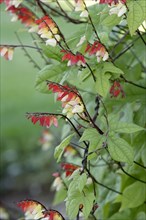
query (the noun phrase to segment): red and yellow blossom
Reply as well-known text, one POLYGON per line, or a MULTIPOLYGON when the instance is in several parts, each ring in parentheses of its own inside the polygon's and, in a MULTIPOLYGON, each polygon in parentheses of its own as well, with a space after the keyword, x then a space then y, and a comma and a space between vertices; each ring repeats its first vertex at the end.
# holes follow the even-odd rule
POLYGON ((10 62, 13 58, 14 48, 13 47, 1 46, 0 47, 0 55, 6 59, 6 60, 10 60, 10 62))
POLYGON ((125 94, 121 85, 118 81, 114 81, 113 85, 111 86, 110 91, 111 97, 118 97, 121 93, 123 98, 124 96, 125 98, 125 94))
POLYGON ((12 6, 18 7, 23 1, 24 0, 0 0, 0 3, 5 3, 7 7, 8 8, 12 6))
POLYGON ((51 89, 54 93, 58 93, 57 100, 60 100, 62 102, 63 112, 63 113, 67 115, 68 118, 70 118, 74 116, 74 114, 82 114, 84 111, 84 106, 78 94, 76 89, 72 88, 72 89, 66 85, 64 86, 61 85, 56 83, 50 82, 49 84, 48 82, 49 88, 50 91, 51 89))
POLYGON ((62 61, 67 60, 68 60, 67 66, 71 66, 75 65, 80 66, 84 66, 82 67, 86 66, 86 62, 84 56, 78 52, 75 54, 77 55, 75 55, 69 51, 65 50, 61 50, 62 53, 64 53, 64 56, 62 57, 62 61))
POLYGON ((97 62, 100 62, 101 60, 106 61, 109 57, 109 55, 104 46, 105 45, 103 45, 98 41, 96 41, 92 44, 88 43, 87 48, 86 46, 85 52, 86 52, 90 55, 88 56, 95 55, 97 58, 97 62))
POLYGON ((46 45, 56 46, 57 42, 60 41, 61 37, 60 39, 59 31, 54 21, 48 16, 45 16, 40 19, 36 20, 36 24, 38 25, 38 33, 41 37, 42 38, 46 39, 46 45))
POLYGON ((50 209, 51 210, 48 210, 39 202, 32 200, 24 200, 18 203, 17 204, 18 207, 21 208, 25 215, 25 220, 31 219, 40 220, 38 219, 47 220, 64 220, 63 216, 58 211, 50 209))

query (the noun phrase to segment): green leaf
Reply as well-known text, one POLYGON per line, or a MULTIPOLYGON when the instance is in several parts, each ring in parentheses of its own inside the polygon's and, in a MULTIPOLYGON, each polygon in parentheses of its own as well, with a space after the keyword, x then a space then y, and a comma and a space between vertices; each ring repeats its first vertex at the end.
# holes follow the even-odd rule
POLYGON ((145 195, 146 189, 145 184, 141 183, 138 181, 136 181, 136 182, 127 187, 124 191, 122 197, 122 205, 120 209, 120 211, 128 208, 134 208, 139 206, 144 203, 145 199, 145 195))
POLYGON ((81 193, 83 189, 86 184, 87 180, 87 176, 86 173, 84 173, 81 175, 80 176, 78 179, 78 188, 81 193))
POLYGON ((145 0, 140 0, 136 1, 131 1, 128 5, 129 11, 127 16, 127 20, 130 32, 131 35, 135 35, 134 34, 137 29, 142 23, 145 20, 146 16, 146 5, 145 0))
POLYGON ((62 64, 52 64, 50 65, 49 65, 43 68, 37 75, 35 85, 36 90, 40 91, 38 92, 46 93, 50 93, 50 90, 49 92, 48 87, 46 83, 46 80, 50 80, 53 81, 58 82, 62 79, 64 71, 66 70, 66 65, 62 64))
POLYGON ((121 19, 122 18, 117 17, 117 15, 115 14, 109 16, 109 14, 107 10, 106 9, 105 13, 103 13, 105 12, 101 13, 100 17, 100 21, 102 24, 103 25, 107 27, 112 27, 118 24, 119 24, 119 23, 121 19))
POLYGON ((145 129, 135 124, 131 123, 128 123, 116 121, 114 123, 110 123, 110 131, 112 131, 120 133, 132 133, 143 130, 145 129))
POLYGON ((104 62, 103 65, 103 67, 102 72, 105 73, 107 72, 108 74, 109 72, 113 74, 111 75, 117 78, 121 75, 125 74, 124 73, 120 68, 118 68, 113 64, 108 62, 104 62))
POLYGON ((134 154, 133 149, 124 139, 115 137, 109 137, 108 144, 108 146, 109 152, 112 158, 116 161, 125 162, 129 164, 133 164, 132 163, 134 159, 134 154))
POLYGON ((57 205, 64 201, 67 195, 67 190, 64 188, 62 188, 58 191, 56 191, 55 196, 53 201, 53 205, 57 205))
POLYGON ((106 96, 108 93, 110 88, 110 84, 109 80, 111 76, 109 73, 106 74, 102 72, 98 74, 96 74, 96 80, 95 87, 98 94, 104 97, 106 97, 106 96))
POLYGON ((62 155, 64 151, 64 150, 70 142, 72 138, 74 135, 75 134, 72 134, 70 135, 63 140, 55 149, 54 156, 56 160, 57 158, 57 162, 60 162, 62 155))
POLYGON ((97 149, 102 147, 102 144, 105 138, 104 136, 99 134, 96 129, 92 128, 88 128, 90 129, 86 129, 83 134, 79 141, 81 142, 84 141, 89 141, 90 143, 89 147, 89 151, 88 151, 89 153, 96 150, 97 149))
POLYGON ((91 191, 86 187, 86 188, 83 193, 78 190, 76 191, 72 191, 72 193, 69 193, 67 198, 66 201, 66 208, 67 214, 70 220, 75 219, 78 213, 80 205, 83 205, 83 214, 85 219, 88 219, 88 217, 92 209, 94 200, 95 200, 95 197, 93 192, 89 192, 91 191))
POLYGON ((43 52, 48 58, 56 60, 60 62, 61 62, 62 56, 62 54, 61 54, 59 46, 54 47, 49 45, 47 46, 43 45, 41 46, 43 50, 43 52))

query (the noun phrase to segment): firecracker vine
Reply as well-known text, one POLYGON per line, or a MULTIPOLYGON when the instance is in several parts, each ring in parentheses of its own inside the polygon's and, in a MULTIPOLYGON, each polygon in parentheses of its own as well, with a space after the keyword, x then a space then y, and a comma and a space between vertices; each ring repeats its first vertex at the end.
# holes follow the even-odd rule
POLYGON ((42 144, 49 144, 49 128, 53 125, 58 128, 61 120, 71 126, 60 143, 54 150, 54 157, 60 165, 60 171, 53 174, 54 180, 52 187, 56 190, 55 199, 56 204, 65 201, 66 213, 61 214, 58 210, 48 209, 39 202, 32 199, 20 201, 17 205, 24 213, 24 219, 46 220, 101 219, 145 219, 145 205, 146 199, 144 193, 146 189, 145 173, 146 165, 144 156, 145 150, 144 146, 145 128, 144 113, 146 68, 143 58, 143 51, 138 51, 138 47, 143 49, 146 43, 145 36, 145 5, 143 0, 95 0, 91 1, 85 0, 62 1, 56 0, 39 0, 35 1, 15 0, 0 0, 6 7, 6 11, 12 15, 12 21, 19 21, 25 26, 32 37, 34 44, 24 45, 17 32, 18 45, 8 44, 0 44, 0 54, 7 60, 12 60, 14 51, 19 48, 23 49, 25 54, 35 67, 40 70, 36 78, 36 89, 43 93, 55 93, 57 101, 61 102, 62 110, 53 112, 36 112, 26 113, 26 117, 33 123, 45 127, 43 135, 42 144), (80 31, 73 32, 69 38, 65 36, 62 26, 58 24, 57 16, 61 17, 72 26, 76 25, 80 26, 80 31), (31 55, 30 49, 35 49, 38 55, 44 62, 44 66, 40 67, 31 55), (132 211, 132 208, 137 208, 141 211, 132 211))

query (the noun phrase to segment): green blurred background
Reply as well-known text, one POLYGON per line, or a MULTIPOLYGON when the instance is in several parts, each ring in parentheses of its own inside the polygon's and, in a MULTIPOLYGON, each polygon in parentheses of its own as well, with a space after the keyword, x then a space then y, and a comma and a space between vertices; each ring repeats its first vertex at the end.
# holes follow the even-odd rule
MULTIPOLYGON (((41 135, 43 128, 38 125, 33 125, 30 121, 26 119, 25 114, 27 112, 33 112, 37 111, 44 112, 50 112, 54 111, 53 106, 54 99, 51 95, 41 94, 35 90, 34 86, 35 84, 35 78, 38 71, 27 58, 21 48, 15 48, 14 57, 12 61, 7 61, 0 57, 1 65, 1 159, 0 163, 1 167, 1 185, 0 189, 1 197, 1 203, 12 210, 12 212, 17 214, 17 210, 15 210, 15 202, 23 199, 30 198, 35 199, 47 204, 49 207, 49 203, 52 199, 52 195, 50 192, 50 184, 52 180, 52 174, 56 167, 52 165, 54 160, 52 156, 54 149, 43 151, 38 141, 41 135)), ((3 5, 1 8, 1 44, 19 44, 14 31, 18 31, 20 38, 24 44, 33 45, 32 39, 23 25, 18 22, 10 22, 11 17, 5 11, 3 5)), ((28 49, 28 51, 37 62, 42 69, 44 63, 37 52, 32 49, 28 49)), ((57 129, 55 137, 55 143, 59 142, 59 129, 57 129)))

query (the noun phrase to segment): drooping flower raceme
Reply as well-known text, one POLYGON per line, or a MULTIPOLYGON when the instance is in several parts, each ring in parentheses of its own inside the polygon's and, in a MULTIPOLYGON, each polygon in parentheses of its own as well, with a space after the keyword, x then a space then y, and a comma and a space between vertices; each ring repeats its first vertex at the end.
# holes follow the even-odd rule
POLYGON ((21 8, 21 4, 19 7, 16 7, 12 5, 13 6, 8 7, 7 10, 8 11, 10 11, 13 16, 11 20, 11 21, 15 22, 14 21, 20 20, 21 22, 22 23, 27 27, 29 28, 29 32, 36 32, 37 28, 37 26, 35 22, 36 17, 35 16, 28 8, 22 7, 21 8))
POLYGON ((8 9, 10 6, 15 6, 16 8, 24 1, 22 0, 1 0, 0 3, 5 3, 8 9))
POLYGON ((0 55, 6 59, 6 60, 10 60, 10 62, 13 58, 14 48, 12 47, 0 46, 0 55))
POLYGON ((75 11, 82 11, 80 15, 80 17, 88 17, 88 12, 85 7, 85 5, 83 1, 84 0, 74 0, 75 2, 75 11))
POLYGON ((104 46, 105 45, 102 45, 99 41, 95 41, 93 44, 89 44, 89 42, 85 50, 85 53, 86 51, 89 55, 90 56, 95 55, 97 58, 97 62, 100 62, 101 60, 106 61, 109 57, 109 55, 104 46))
POLYGON ((99 0, 98 3, 101 4, 108 4, 109 6, 109 10, 110 8, 109 13, 110 15, 115 14, 117 14, 118 17, 120 17, 124 14, 126 13, 127 9, 125 3, 126 5, 126 0, 99 0))
POLYGON ((51 89, 54 93, 58 93, 57 100, 60 100, 62 103, 63 111, 62 113, 66 114, 68 118, 70 118, 74 116, 74 114, 80 114, 82 115, 84 111, 84 106, 80 98, 77 93, 77 90, 71 88, 67 86, 63 86, 55 83, 50 82, 49 84, 48 82, 49 88, 50 91, 51 89))
POLYGON ((45 16, 40 19, 36 20, 36 24, 38 25, 38 33, 42 39, 43 38, 46 39, 46 45, 56 46, 57 42, 60 41, 61 38, 59 34, 59 31, 54 21, 48 16, 45 16))
POLYGON ((125 98, 125 94, 123 89, 121 85, 118 81, 114 81, 113 85, 111 86, 110 91, 111 97, 118 97, 121 93, 123 98, 124 96, 125 98))
POLYGON ((86 66, 86 62, 85 59, 83 55, 77 52, 76 55, 75 55, 69 51, 65 50, 61 50, 62 53, 64 53, 64 56, 62 57, 62 61, 67 60, 68 60, 67 66, 72 66, 74 65, 81 66, 85 67, 86 66))

